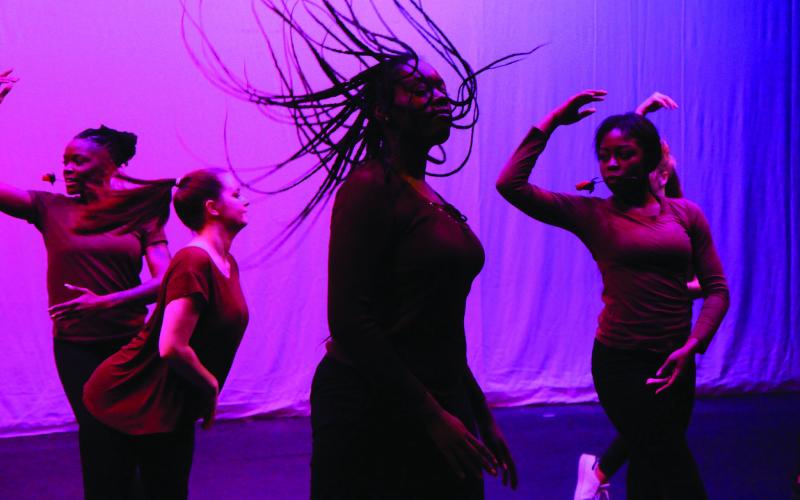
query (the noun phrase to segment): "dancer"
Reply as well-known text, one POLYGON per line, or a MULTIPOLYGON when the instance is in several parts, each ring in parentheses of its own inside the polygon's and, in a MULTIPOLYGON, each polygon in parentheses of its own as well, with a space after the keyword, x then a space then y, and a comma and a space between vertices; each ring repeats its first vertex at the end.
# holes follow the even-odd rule
POLYGON ((58 375, 78 424, 78 434, 85 499, 104 499, 112 483, 131 479, 109 477, 105 471, 112 450, 120 446, 125 437, 107 430, 88 414, 82 402, 82 387, 97 366, 129 341, 142 328, 147 313, 146 304, 155 301, 158 286, 170 260, 166 237, 160 224, 150 221, 125 234, 109 232, 97 235, 80 235, 74 231, 83 208, 99 201, 108 192, 112 180, 135 154, 136 135, 102 126, 97 129, 85 129, 68 143, 64 153, 64 175, 67 196, 43 191, 25 191, 0 182, 0 211, 31 223, 41 232, 47 252, 47 285, 49 312, 53 320, 54 354, 58 375), (139 277, 143 260, 147 263, 152 279, 142 284, 139 277))
MULTIPOLYGON (((599 458, 591 454, 583 454, 579 457, 578 472, 578 478, 574 494, 574 500, 591 500, 597 498, 610 499, 610 494, 608 490, 610 478, 621 468, 628 459, 628 450, 622 438, 618 434, 610 445, 599 458)), ((676 170, 675 160, 666 141, 662 139, 662 160, 658 165, 649 175, 650 190, 657 198, 683 198, 681 186, 676 170)), ((672 98, 659 92, 655 92, 636 107, 636 114, 643 116, 661 109, 675 110, 679 106, 672 98)), ((702 291, 697 279, 693 278, 687 285, 687 295, 693 300, 702 297, 702 291)))
MULTIPOLYGON (((467 364, 464 319, 466 300, 471 284, 485 262, 483 248, 461 213, 432 189, 425 179, 432 149, 447 141, 453 125, 472 130, 476 120, 476 74, 450 42, 417 3, 394 2, 402 15, 463 80, 454 100, 449 99, 442 77, 384 24, 387 33, 375 33, 360 23, 353 9, 341 13, 328 2, 302 2, 305 12, 311 13, 310 26, 324 32, 317 38, 310 36, 297 9, 290 12, 264 1, 283 21, 293 43, 286 42, 288 70, 278 65, 284 58, 273 53, 273 61, 286 88, 282 95, 269 94, 238 82, 230 82, 234 93, 263 104, 267 109, 287 108, 299 129, 303 147, 288 163, 313 153, 318 162, 296 182, 303 182, 317 171, 325 175, 319 190, 298 219, 298 223, 340 186, 333 207, 329 253, 328 315, 331 337, 327 354, 317 367, 311 390, 312 454, 311 498, 316 499, 483 499, 482 471, 502 475, 503 483, 516 487, 516 471, 507 445, 467 364), (373 63, 355 76, 342 75, 321 55, 331 53, 373 63), (312 69, 307 61, 316 61, 331 86, 317 91, 310 87, 312 69), (298 47, 309 48, 312 57, 299 57, 298 47)), ((214 74, 230 77, 231 72, 223 67, 214 74)), ((510 62, 512 55, 483 69, 510 62)))
POLYGON ((594 140, 602 177, 613 194, 607 199, 552 193, 528 182, 531 170, 556 127, 575 123, 595 112, 595 108, 581 109, 588 104, 604 100, 605 91, 589 90, 577 94, 549 114, 529 132, 500 175, 496 185, 501 194, 516 207, 533 218, 574 232, 593 254, 604 280, 604 309, 600 316, 592 358, 593 378, 601 404, 629 448, 628 497, 632 499, 698 499, 706 496, 695 462, 686 443, 685 430, 691 413, 695 383, 694 354, 704 352, 728 308, 728 288, 704 215, 696 205, 683 199, 659 198, 650 193, 648 174, 659 164, 662 154, 658 131, 646 118, 633 114, 611 116, 600 125, 594 140), (698 276, 704 295, 702 311, 693 329, 686 285, 692 269, 698 276))
MULTIPOLYGON (((213 423, 219 391, 224 384, 248 321, 248 311, 240 285, 237 264, 229 252, 232 241, 247 222, 247 201, 242 197, 238 183, 225 170, 205 169, 191 172, 177 182, 171 179, 139 190, 157 190, 168 197, 172 185, 177 185, 174 201, 175 211, 183 223, 196 234, 193 240, 175 255, 164 277, 154 313, 143 330, 128 344, 101 364, 85 385, 83 398, 88 411, 104 424, 129 436, 128 447, 115 451, 127 460, 122 464, 129 474, 138 467, 144 490, 150 499, 185 499, 188 495, 188 484, 194 446, 194 422, 201 417, 206 430, 213 423)), ((119 192, 95 213, 99 216, 89 225, 94 231, 109 225, 122 226, 132 205, 147 212, 143 205, 159 196, 153 194, 119 192), (132 203, 136 198, 145 199, 146 203, 132 203)), ((109 498, 126 498, 126 485, 120 483, 109 498)))

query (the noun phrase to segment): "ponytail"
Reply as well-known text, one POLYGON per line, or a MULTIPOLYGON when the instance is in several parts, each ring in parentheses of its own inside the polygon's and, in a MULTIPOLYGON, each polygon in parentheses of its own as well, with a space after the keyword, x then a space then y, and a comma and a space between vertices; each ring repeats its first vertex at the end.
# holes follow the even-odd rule
POLYGON ((91 202, 85 206, 76 225, 75 232, 79 234, 98 234, 113 231, 117 231, 124 234, 132 232, 154 222, 158 227, 163 226, 168 220, 170 213, 170 205, 172 198, 172 189, 177 183, 176 179, 143 180, 117 174, 117 177, 127 182, 139 186, 128 189, 106 191, 96 202, 91 202))

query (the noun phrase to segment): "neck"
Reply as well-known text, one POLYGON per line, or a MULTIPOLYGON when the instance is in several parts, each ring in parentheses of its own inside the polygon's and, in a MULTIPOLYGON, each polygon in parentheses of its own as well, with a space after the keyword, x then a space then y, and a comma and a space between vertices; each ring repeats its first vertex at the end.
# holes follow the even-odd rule
POLYGON ((216 223, 208 223, 197 233, 197 238, 210 249, 216 253, 221 257, 226 258, 229 254, 232 241, 235 235, 221 225, 216 223))
POLYGON ((399 136, 390 135, 386 140, 384 151, 384 155, 390 166, 401 174, 419 180, 424 180, 428 156, 430 148, 413 141, 405 139, 399 136))
POLYGON ((643 188, 645 189, 640 189, 628 191, 622 191, 614 194, 613 196, 616 201, 621 204, 628 207, 637 208, 645 207, 646 206, 657 201, 655 197, 648 187, 643 188))

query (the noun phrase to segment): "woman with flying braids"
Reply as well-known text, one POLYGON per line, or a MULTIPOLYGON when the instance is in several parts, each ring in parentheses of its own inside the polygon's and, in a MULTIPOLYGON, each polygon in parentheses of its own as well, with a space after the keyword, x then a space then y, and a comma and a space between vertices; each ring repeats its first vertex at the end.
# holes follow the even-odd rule
MULTIPOLYGON (((482 71, 473 71, 417 2, 394 2, 399 12, 464 81, 452 99, 437 69, 425 62, 384 23, 386 34, 375 33, 360 23, 352 9, 342 12, 325 1, 319 3, 304 1, 292 12, 266 1, 270 12, 280 17, 296 42, 290 45, 290 70, 285 70, 272 58, 286 91, 279 95, 257 90, 247 82, 229 81, 229 91, 269 108, 287 108, 298 128, 303 148, 288 162, 314 154, 317 162, 297 183, 322 170, 323 181, 316 195, 294 223, 293 228, 337 188, 332 214, 329 253, 328 316, 330 331, 327 353, 317 368, 311 389, 312 457, 311 499, 370 499, 483 499, 482 472, 502 476, 504 483, 516 487, 516 472, 509 450, 467 362, 464 320, 466 301, 472 282, 484 264, 484 250, 462 214, 426 182, 432 149, 446 142, 453 126, 472 129, 477 117, 475 76, 482 71), (326 51, 358 58, 367 67, 351 78, 338 72, 324 57, 326 51), (320 90, 290 83, 310 81, 303 76, 317 63, 330 79, 330 86, 320 90), (326 46, 308 34, 299 15, 305 7, 326 46), (314 58, 300 59, 298 46, 308 47, 314 58)), ((510 62, 511 55, 483 69, 510 62)), ((222 66, 217 74, 229 78, 231 73, 222 66)))
POLYGON ((690 500, 707 498, 704 487, 685 437, 695 392, 695 355, 705 351, 728 308, 729 296, 726 280, 705 217, 697 205, 682 198, 659 197, 652 192, 649 175, 660 164, 663 152, 659 133, 648 119, 633 113, 612 116, 603 121, 595 134, 595 149, 602 177, 612 193, 611 198, 585 197, 551 192, 529 182, 531 171, 554 131, 560 126, 572 124, 594 114, 594 108, 581 109, 588 104, 604 100, 605 91, 587 90, 568 99, 533 127, 502 170, 497 182, 498 191, 513 205, 536 220, 574 232, 591 251, 603 277, 603 302, 592 355, 592 375, 601 405, 623 439, 629 453, 628 498, 635 500, 690 500), (703 296, 703 307, 693 327, 687 284, 693 272, 698 276, 703 296))
MULTIPOLYGON (((33 224, 42 235, 47 252, 47 287, 50 316, 53 320, 54 356, 60 380, 77 421, 85 499, 107 499, 116 483, 130 482, 133 478, 114 476, 115 462, 122 459, 115 451, 125 446, 125 436, 102 425, 87 412, 82 400, 83 385, 101 362, 131 340, 144 325, 148 304, 154 302, 161 279, 170 261, 170 254, 162 227, 169 212, 138 224, 125 234, 110 232, 92 235, 77 234, 76 230, 83 210, 107 196, 114 178, 134 180, 121 175, 120 170, 134 155, 137 137, 133 134, 103 127, 81 131, 67 144, 63 158, 66 195, 42 191, 25 191, 0 182, 0 211, 33 224), (139 278, 143 261, 147 263, 152 279, 142 284, 139 278)), ((7 95, 10 84, 0 89, 0 97, 7 95)))

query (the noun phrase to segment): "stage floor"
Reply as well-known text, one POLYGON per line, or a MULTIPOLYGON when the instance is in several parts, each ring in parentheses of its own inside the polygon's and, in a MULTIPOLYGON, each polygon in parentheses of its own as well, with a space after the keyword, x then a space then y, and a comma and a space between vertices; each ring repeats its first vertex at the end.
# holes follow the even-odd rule
MULTIPOLYGON (((800 431, 800 394, 773 394, 767 395, 702 399, 698 401, 689 434, 690 445, 698 462, 711 500, 783 500, 789 498, 792 476, 797 466, 800 431)), ((254 499, 294 500, 308 498, 310 431, 307 417, 219 422, 211 432, 199 432, 191 481, 190 497, 197 500, 254 499)), ((613 430, 599 406, 586 404, 497 409, 496 415, 511 445, 520 473, 520 486, 515 494, 491 478, 487 482, 487 499, 534 500, 572 499, 578 455, 582 452, 600 453, 613 437, 613 430)), ((74 432, 0 440, 0 499, 80 499, 81 493, 77 440, 74 432)), ((612 480, 612 499, 619 500, 624 498, 624 469, 612 480)))

